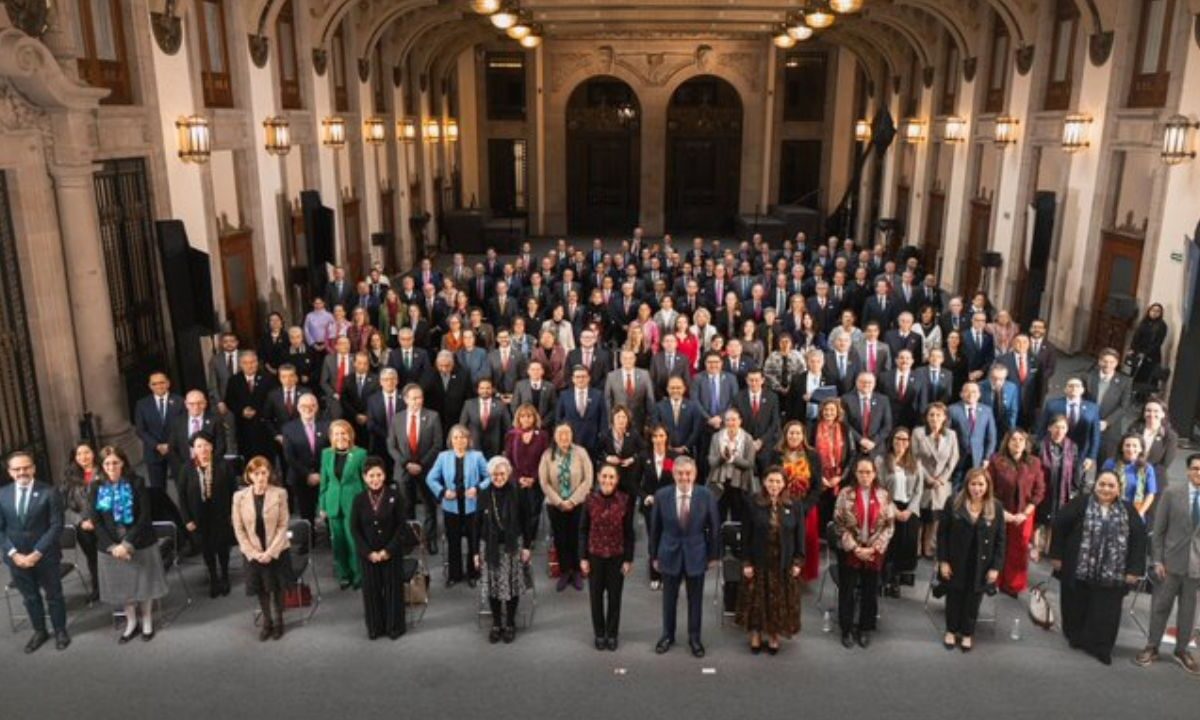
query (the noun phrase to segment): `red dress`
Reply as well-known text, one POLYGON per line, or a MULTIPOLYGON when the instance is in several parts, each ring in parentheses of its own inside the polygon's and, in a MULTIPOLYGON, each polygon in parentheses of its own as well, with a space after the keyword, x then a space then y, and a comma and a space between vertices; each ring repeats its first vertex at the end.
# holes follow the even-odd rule
MULTIPOLYGON (((814 469, 806 452, 785 453, 781 461, 781 465, 787 485, 787 491, 795 501, 799 501, 807 497, 814 481, 813 473, 814 469)), ((819 576, 820 556, 819 542, 820 534, 820 521, 817 503, 811 503, 805 517, 805 559, 801 577, 806 581, 814 580, 819 576)))
MULTIPOLYGON (((991 458, 988 468, 993 480, 994 494, 1008 513, 1021 513, 1027 506, 1040 504, 1046 494, 1041 461, 1035 456, 1028 456, 1020 466, 998 453, 991 458)), ((1014 596, 1028 586, 1028 570, 1029 548, 1036 518, 1036 511, 1027 516, 1024 523, 1007 523, 1005 562, 996 586, 1002 591, 1014 596)))

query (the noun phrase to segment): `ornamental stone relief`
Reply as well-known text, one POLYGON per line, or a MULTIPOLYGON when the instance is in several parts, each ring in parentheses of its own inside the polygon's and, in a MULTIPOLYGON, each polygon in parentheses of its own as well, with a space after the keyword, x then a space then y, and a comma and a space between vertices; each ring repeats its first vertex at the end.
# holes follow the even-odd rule
POLYGON ((712 72, 717 68, 725 68, 737 74, 751 90, 759 90, 758 67, 760 56, 750 52, 717 53, 710 45, 700 44, 692 52, 678 51, 665 51, 655 53, 620 51, 611 45, 602 45, 592 52, 557 52, 550 55, 550 87, 552 92, 559 92, 569 85, 572 78, 580 74, 612 74, 617 67, 633 76, 641 86, 663 87, 682 71, 693 68, 702 73, 712 72))

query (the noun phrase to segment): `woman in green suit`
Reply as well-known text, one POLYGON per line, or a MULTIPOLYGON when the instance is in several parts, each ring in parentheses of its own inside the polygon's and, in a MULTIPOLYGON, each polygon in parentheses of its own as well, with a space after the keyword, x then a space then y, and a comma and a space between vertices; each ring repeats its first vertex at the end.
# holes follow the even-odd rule
POLYGON ((361 583, 361 574, 350 526, 351 511, 355 498, 364 491, 362 472, 366 456, 366 450, 354 446, 354 430, 351 424, 343 419, 332 422, 329 431, 331 446, 321 451, 320 484, 318 505, 321 515, 325 517, 333 551, 334 573, 343 591, 352 586, 357 590, 361 583))

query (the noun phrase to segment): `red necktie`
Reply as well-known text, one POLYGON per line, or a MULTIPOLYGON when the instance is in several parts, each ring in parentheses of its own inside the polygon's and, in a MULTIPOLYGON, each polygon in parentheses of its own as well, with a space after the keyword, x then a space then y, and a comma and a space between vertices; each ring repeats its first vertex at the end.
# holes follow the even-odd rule
POLYGON ((679 519, 681 528, 687 529, 690 521, 690 495, 682 495, 679 519))
POLYGON ((876 369, 876 354, 874 343, 868 345, 868 368, 871 373, 875 373, 876 369))
POLYGON ((410 413, 410 419, 408 431, 408 439, 411 453, 415 456, 418 451, 419 442, 418 439, 418 424, 417 415, 414 413, 410 413))
POLYGON ((338 394, 341 394, 343 389, 345 376, 346 376, 346 369, 345 359, 339 359, 337 373, 335 383, 335 389, 338 394))
POLYGON ((1022 384, 1026 381, 1027 371, 1023 355, 1017 355, 1018 370, 1018 374, 1020 381, 1022 384))
POLYGON ((481 401, 481 422, 483 429, 487 430, 490 413, 490 401, 485 399, 486 400, 481 401))
POLYGON ((288 390, 285 394, 285 411, 288 416, 292 416, 294 406, 292 400, 292 391, 288 390))
POLYGON ((627 396, 627 400, 631 402, 634 394, 634 382, 632 373, 628 372, 626 374, 625 392, 627 396))
POLYGON ((758 395, 754 395, 752 399, 752 413, 756 418, 759 413, 761 403, 758 395))
POLYGON ((862 402, 862 433, 865 437, 869 433, 871 414, 871 404, 869 398, 864 398, 862 402))
POLYGON ((898 394, 900 399, 904 399, 906 391, 906 375, 901 374, 899 383, 898 394))

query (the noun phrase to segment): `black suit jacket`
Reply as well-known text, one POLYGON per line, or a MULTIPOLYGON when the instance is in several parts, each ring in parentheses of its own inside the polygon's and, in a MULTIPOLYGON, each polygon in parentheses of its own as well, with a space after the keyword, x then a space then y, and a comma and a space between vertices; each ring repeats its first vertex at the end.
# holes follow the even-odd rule
POLYGON ((411 366, 406 368, 404 360, 404 348, 398 348, 389 355, 389 364, 398 374, 398 388, 402 390, 407 383, 419 383, 425 375, 431 368, 429 357, 425 349, 417 346, 415 341, 412 350, 411 366))
POLYGON ((922 386, 922 377, 910 369, 903 397, 899 394, 898 371, 894 368, 880 376, 879 388, 890 402, 893 421, 895 425, 913 429, 919 421, 921 402, 926 393, 922 386))
POLYGON ((180 478, 179 487, 180 502, 179 508, 184 523, 196 522, 200 531, 212 534, 214 540, 223 539, 232 545, 233 535, 231 520, 232 512, 232 498, 237 489, 238 481, 228 464, 222 458, 214 457, 212 464, 212 497, 210 501, 226 509, 221 526, 216 528, 207 528, 203 526, 203 512, 199 471, 192 462, 185 465, 180 478))
POLYGON ((271 429, 265 417, 266 398, 276 383, 271 376, 260 370, 257 374, 252 393, 249 388, 244 373, 239 372, 230 379, 227 385, 225 403, 235 419, 239 452, 248 459, 257 455, 272 457, 274 453, 274 445, 271 434, 271 429), (245 418, 243 414, 246 407, 254 408, 255 412, 254 418, 245 418))
MULTIPOLYGON (((351 374, 345 378, 341 400, 343 409, 343 417, 353 421, 355 415, 367 415, 367 403, 370 397, 379 390, 378 376, 373 373, 369 373, 365 376, 361 391, 359 390, 357 374, 351 374)), ((358 438, 360 442, 364 439, 358 438)))
POLYGON ((917 412, 922 419, 928 406, 935 402, 940 402, 948 406, 956 401, 953 394, 953 374, 949 369, 943 366, 938 372, 938 382, 934 384, 930 366, 927 365, 914 371, 921 377, 921 386, 922 394, 918 402, 917 412))
POLYGON ((311 391, 298 385, 293 389, 293 401, 290 414, 286 405, 283 386, 276 386, 271 389, 266 398, 264 412, 264 419, 268 425, 273 436, 278 435, 281 427, 289 421, 300 416, 296 406, 301 395, 311 391))
POLYGON ((43 559, 39 562, 57 563, 61 555, 60 540, 63 526, 64 508, 62 495, 49 485, 35 480, 29 491, 26 514, 24 520, 19 519, 17 511, 17 487, 15 481, 0 489, 0 552, 7 563, 12 564, 9 554, 12 550, 23 555, 36 551, 41 553, 43 559))
POLYGON ((889 400, 878 392, 873 393, 871 397, 871 411, 868 425, 864 427, 862 410, 857 391, 852 391, 842 396, 843 404, 846 410, 846 421, 850 428, 861 437, 865 437, 875 443, 874 453, 881 453, 886 451, 886 441, 893 428, 893 421, 889 400))
POLYGON ((439 414, 444 435, 448 435, 449 428, 458 422, 465 402, 472 394, 472 388, 465 372, 460 370, 453 370, 448 384, 444 385, 440 373, 433 371, 428 374, 425 388, 426 406, 439 414))
MULTIPOLYGON (((172 425, 169 443, 171 450, 170 456, 178 478, 178 468, 191 458, 190 437, 189 431, 190 417, 185 413, 182 417, 177 417, 172 425)), ((219 458, 225 455, 225 430, 223 425, 212 412, 206 411, 200 422, 200 431, 208 433, 214 440, 213 456, 219 458)))
POLYGON ((758 414, 754 414, 750 399, 750 389, 742 389, 733 400, 733 407, 738 410, 742 418, 742 428, 756 440, 762 440, 763 444, 762 460, 765 461, 767 449, 775 446, 778 442, 781 425, 781 414, 780 401, 776 393, 764 387, 761 394, 761 400, 758 414))
POLYGON ((894 297, 888 297, 886 304, 882 308, 878 295, 872 295, 864 304, 860 326, 865 327, 867 323, 873 320, 878 322, 881 329, 885 331, 894 327, 896 318, 901 310, 900 305, 894 297))
MULTIPOLYGON (((590 370, 590 386, 597 389, 602 389, 608 374, 612 369, 611 357, 608 351, 597 345, 593 348, 592 363, 590 370)), ((578 347, 568 353, 567 357, 566 372, 569 377, 575 366, 583 364, 583 349, 578 347)))
MULTIPOLYGON (((139 476, 128 474, 125 479, 130 483, 133 499, 133 524, 126 528, 124 540, 136 549, 143 549, 155 544, 155 534, 153 528, 151 500, 145 483, 139 476)), ((95 508, 100 487, 107 481, 98 479, 90 485, 89 493, 90 518, 95 525, 97 547, 99 551, 106 552, 108 548, 121 542, 119 533, 111 511, 100 511, 95 508)))
POLYGON ((835 352, 831 350, 826 352, 826 358, 824 366, 826 372, 839 388, 839 392, 843 394, 850 391, 854 387, 857 376, 864 368, 853 349, 847 351, 847 358, 845 376, 838 378, 838 372, 837 357, 835 352))
POLYGON ((906 337, 902 337, 898 328, 886 332, 884 339, 890 350, 893 367, 900 351, 907 349, 913 354, 914 368, 922 365, 924 361, 923 354, 923 337, 915 332, 910 331, 906 337))
POLYGON ((319 474, 321 451, 330 445, 328 421, 314 420, 315 452, 310 447, 302 420, 296 419, 284 424, 280 431, 283 437, 282 451, 286 464, 286 479, 289 487, 301 487, 305 485, 309 474, 319 474))

